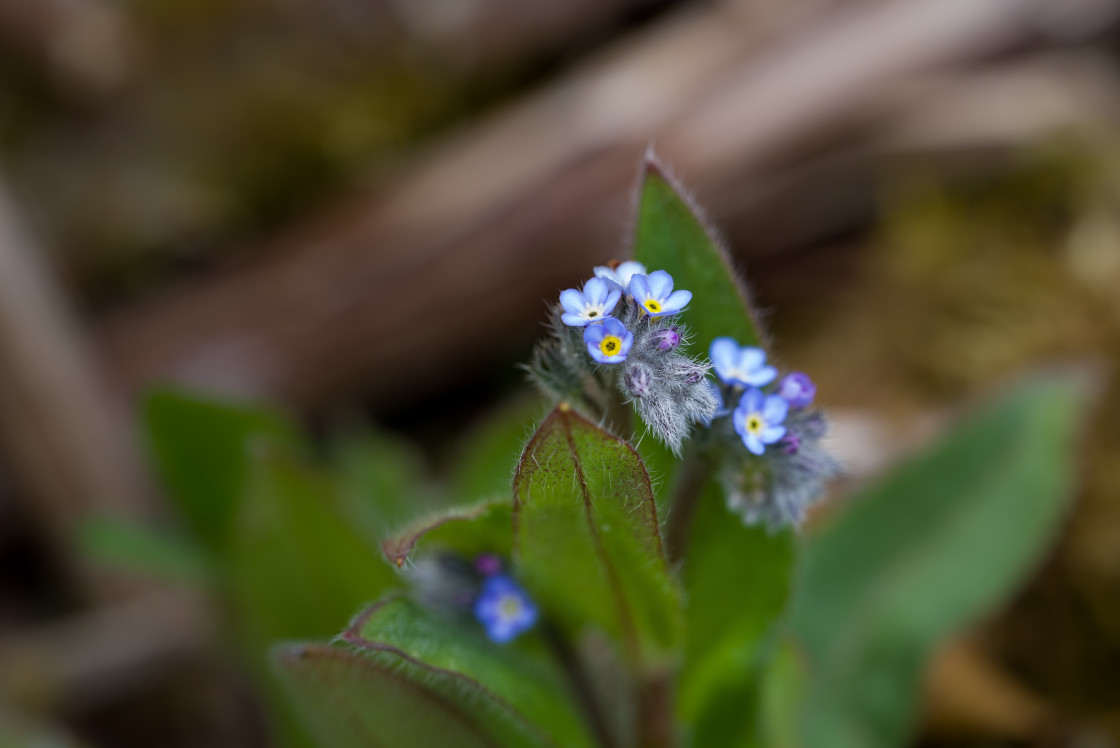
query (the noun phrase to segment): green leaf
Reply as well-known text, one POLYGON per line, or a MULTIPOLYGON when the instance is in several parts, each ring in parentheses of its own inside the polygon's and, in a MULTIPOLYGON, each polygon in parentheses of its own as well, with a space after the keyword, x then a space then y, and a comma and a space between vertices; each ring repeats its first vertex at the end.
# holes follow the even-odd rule
POLYGON ((496 734, 487 723, 503 719, 500 708, 478 692, 468 694, 476 698, 468 705, 460 702, 470 689, 455 682, 454 676, 402 662, 394 663, 387 658, 372 658, 325 645, 298 645, 279 649, 274 656, 275 664, 300 712, 323 748, 395 748, 402 746, 425 748, 452 746, 459 748, 496 748, 533 745, 529 739, 519 741, 506 737, 509 728, 496 734))
POLYGON ((802 748, 903 745, 913 722, 920 670, 932 648, 942 639, 981 616, 1007 597, 1039 559, 1053 537, 1068 498, 1072 471, 1070 447, 1082 400, 1077 381, 1055 378, 1017 387, 859 498, 834 524, 807 541, 804 580, 792 613, 792 630, 806 657, 811 677, 796 720, 802 748))
POLYGON ((762 329, 752 315, 748 297, 733 269, 729 257, 695 205, 686 197, 665 168, 652 155, 647 158, 639 189, 638 209, 633 249, 634 259, 644 264, 650 272, 663 268, 674 278, 674 288, 690 290, 694 296, 681 320, 692 332, 690 348, 694 355, 705 356, 712 341, 719 336, 730 336, 743 345, 762 346, 766 339, 762 329))
POLYGON ((682 574, 688 601, 685 613, 687 635, 684 666, 680 678, 679 716, 685 724, 699 725, 717 720, 710 710, 722 702, 718 696, 724 692, 739 694, 748 692, 759 675, 755 666, 761 650, 785 608, 791 589, 795 540, 792 530, 772 535, 762 528, 745 526, 726 506, 720 486, 714 481, 708 481, 699 498, 682 574))
POLYGON ((558 667, 540 648, 540 644, 532 634, 521 637, 515 645, 498 645, 487 640, 473 620, 467 629, 453 619, 424 611, 406 599, 398 598, 379 603, 363 614, 343 636, 343 640, 361 649, 410 662, 432 671, 447 674, 459 680, 463 688, 474 694, 483 694, 501 706, 518 728, 534 733, 534 743, 559 746, 593 746, 594 742, 558 667))
POLYGON ((334 634, 362 605, 396 583, 396 575, 381 559, 377 547, 338 512, 337 488, 330 479, 283 455, 260 453, 251 464, 238 517, 236 540, 228 559, 229 590, 237 624, 251 650, 262 654, 277 639, 324 638, 334 634))
POLYGON ((479 503, 472 506, 452 508, 417 521, 407 528, 382 542, 381 548, 386 560, 398 567, 403 567, 420 544, 428 548, 450 550, 468 558, 485 552, 507 557, 511 554, 511 504, 509 500, 494 500, 479 503))
POLYGON ((157 390, 149 394, 144 401, 142 414, 148 447, 164 487, 197 538, 212 553, 223 553, 246 475, 248 451, 258 445, 294 443, 291 428, 284 420, 267 410, 217 402, 172 390, 157 390))
POLYGON ((211 582, 214 572, 208 559, 195 544, 170 532, 160 532, 127 519, 105 515, 88 518, 79 525, 76 543, 82 554, 92 562, 125 570, 135 574, 177 582, 201 585, 211 582))
POLYGON ((679 596, 663 557, 657 517, 648 476, 635 450, 561 404, 548 415, 527 445, 519 463, 514 484, 514 559, 522 581, 553 620, 573 633, 588 625, 598 626, 623 644, 623 651, 633 665, 661 664, 674 652, 681 635, 679 596))

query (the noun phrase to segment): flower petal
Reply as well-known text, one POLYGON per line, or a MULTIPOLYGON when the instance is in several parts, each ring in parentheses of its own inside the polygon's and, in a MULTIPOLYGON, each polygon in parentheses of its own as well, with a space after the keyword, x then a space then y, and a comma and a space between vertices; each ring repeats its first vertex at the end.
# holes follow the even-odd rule
POLYGON ((588 344, 598 345, 606 335, 603 325, 599 324, 586 326, 583 335, 583 341, 588 344))
POLYGON ((578 327, 582 327, 588 325, 591 321, 582 316, 582 314, 574 313, 563 313, 561 316, 563 323, 569 326, 578 327))
POLYGON ((757 413, 761 411, 764 403, 764 396, 762 392, 756 388, 750 388, 743 393, 738 407, 748 414, 753 413, 757 413))
POLYGON ((739 347, 736 341, 729 337, 719 337, 712 341, 709 352, 711 361, 719 377, 726 382, 729 375, 736 367, 739 351, 739 347))
POLYGON ((636 274, 632 276, 629 286, 630 294, 642 305, 650 296, 649 284, 647 276, 643 274, 636 274))
POLYGON ((603 323, 606 333, 622 338, 630 335, 629 331, 621 321, 613 317, 605 317, 603 323))
POLYGON ((616 285, 620 285, 621 279, 616 271, 607 266, 597 266, 593 268, 594 277, 600 278, 608 282, 616 285))
POLYGON ((743 435, 743 441, 748 450, 757 455, 762 455, 765 451, 765 445, 756 435, 746 431, 743 435))
POLYGON ((572 313, 579 313, 583 311, 586 306, 584 295, 572 287, 561 292, 560 297, 560 302, 565 311, 572 313))
POLYGON ((615 308, 621 298, 621 289, 618 288, 612 285, 604 303, 603 308, 606 314, 610 314, 615 308))
POLYGON ((777 377, 778 373, 777 368, 770 366, 764 366, 746 374, 746 383, 755 386, 760 387, 770 383, 777 377))
POLYGON ((782 423, 785 419, 788 413, 789 405, 787 401, 779 396, 775 395, 766 396, 762 410, 762 414, 764 419, 768 425, 777 425, 782 423))
POLYGON ((772 444, 778 441, 784 437, 786 433, 786 427, 782 426, 770 426, 762 431, 761 436, 761 440, 767 444, 772 444))
POLYGON ((673 290, 673 280, 667 271, 662 270, 658 270, 648 275, 648 280, 649 290, 651 297, 661 301, 665 300, 673 290))
POLYGON ((615 272, 620 282, 624 287, 628 287, 631 279, 635 274, 641 274, 645 275, 647 273, 646 268, 642 263, 635 261, 624 261, 616 268, 615 272))
POLYGON ((583 290, 583 296, 589 306, 601 306, 606 300, 611 287, 607 282, 600 278, 592 278, 585 283, 583 290))
POLYGON ((751 372, 756 369, 761 367, 765 364, 766 354, 761 348, 746 346, 739 349, 738 360, 737 359, 738 368, 744 372, 751 372))
POLYGON ((690 302, 693 296, 692 292, 685 290, 679 290, 670 294, 663 305, 663 313, 674 313, 683 310, 690 302))

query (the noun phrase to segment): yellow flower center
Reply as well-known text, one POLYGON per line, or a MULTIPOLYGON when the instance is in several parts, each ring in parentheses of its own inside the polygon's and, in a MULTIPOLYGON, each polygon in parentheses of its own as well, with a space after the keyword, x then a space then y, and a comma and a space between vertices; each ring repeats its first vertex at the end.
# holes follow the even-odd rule
POLYGON ((521 602, 516 596, 508 595, 502 598, 499 604, 499 609, 502 616, 506 618, 512 618, 518 616, 521 611, 521 602))
POLYGON ((753 434, 760 434, 763 428, 763 423, 761 418, 757 415, 751 415, 747 421, 747 430, 753 434))
POLYGON ((644 302, 644 306, 651 314, 655 314, 660 312, 662 308, 660 303, 653 299, 648 299, 644 302))
POLYGON ((622 342, 620 338, 610 335, 606 335, 600 343, 600 349, 605 356, 614 356, 621 350, 622 342))

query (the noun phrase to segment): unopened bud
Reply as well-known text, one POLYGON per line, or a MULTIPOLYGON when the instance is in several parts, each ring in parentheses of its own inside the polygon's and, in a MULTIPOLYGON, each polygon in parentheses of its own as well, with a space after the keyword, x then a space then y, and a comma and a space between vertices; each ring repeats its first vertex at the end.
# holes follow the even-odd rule
POLYGON ((646 397, 650 394, 653 382, 653 377, 651 372, 645 366, 635 365, 627 371, 624 378, 627 389, 631 395, 637 398, 642 398, 646 397))
POLYGON ((674 326, 657 331, 653 336, 653 343, 657 350, 663 352, 667 352, 675 350, 681 344, 681 335, 674 326))

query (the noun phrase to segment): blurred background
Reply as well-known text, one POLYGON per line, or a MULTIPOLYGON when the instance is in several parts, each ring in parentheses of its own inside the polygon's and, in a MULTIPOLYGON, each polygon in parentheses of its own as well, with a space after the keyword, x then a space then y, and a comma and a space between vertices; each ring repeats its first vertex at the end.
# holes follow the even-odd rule
MULTIPOLYGON (((1071 361, 1097 364, 1106 382, 1083 441, 1079 495, 1056 548, 1007 608, 943 649, 928 673, 920 746, 1120 746, 1120 394, 1115 367, 1120 336, 1120 0, 4 0, 0 0, 0 745, 259 746, 278 744, 251 672, 229 635, 230 607, 173 548, 155 547, 151 571, 106 563, 117 527, 88 539, 90 518, 109 516, 174 533, 179 521, 152 470, 136 407, 145 390, 162 382, 278 409, 313 434, 312 452, 355 430, 407 450, 422 483, 439 481, 485 413, 527 393, 520 372, 556 292, 584 281, 593 265, 628 256, 631 191, 644 150, 652 142, 723 232, 775 335, 772 353, 782 366, 810 372, 836 422, 836 447, 849 467, 838 496, 920 445, 966 404, 1026 370, 1071 361)), ((527 424, 537 413, 529 403, 512 406, 527 424)))

